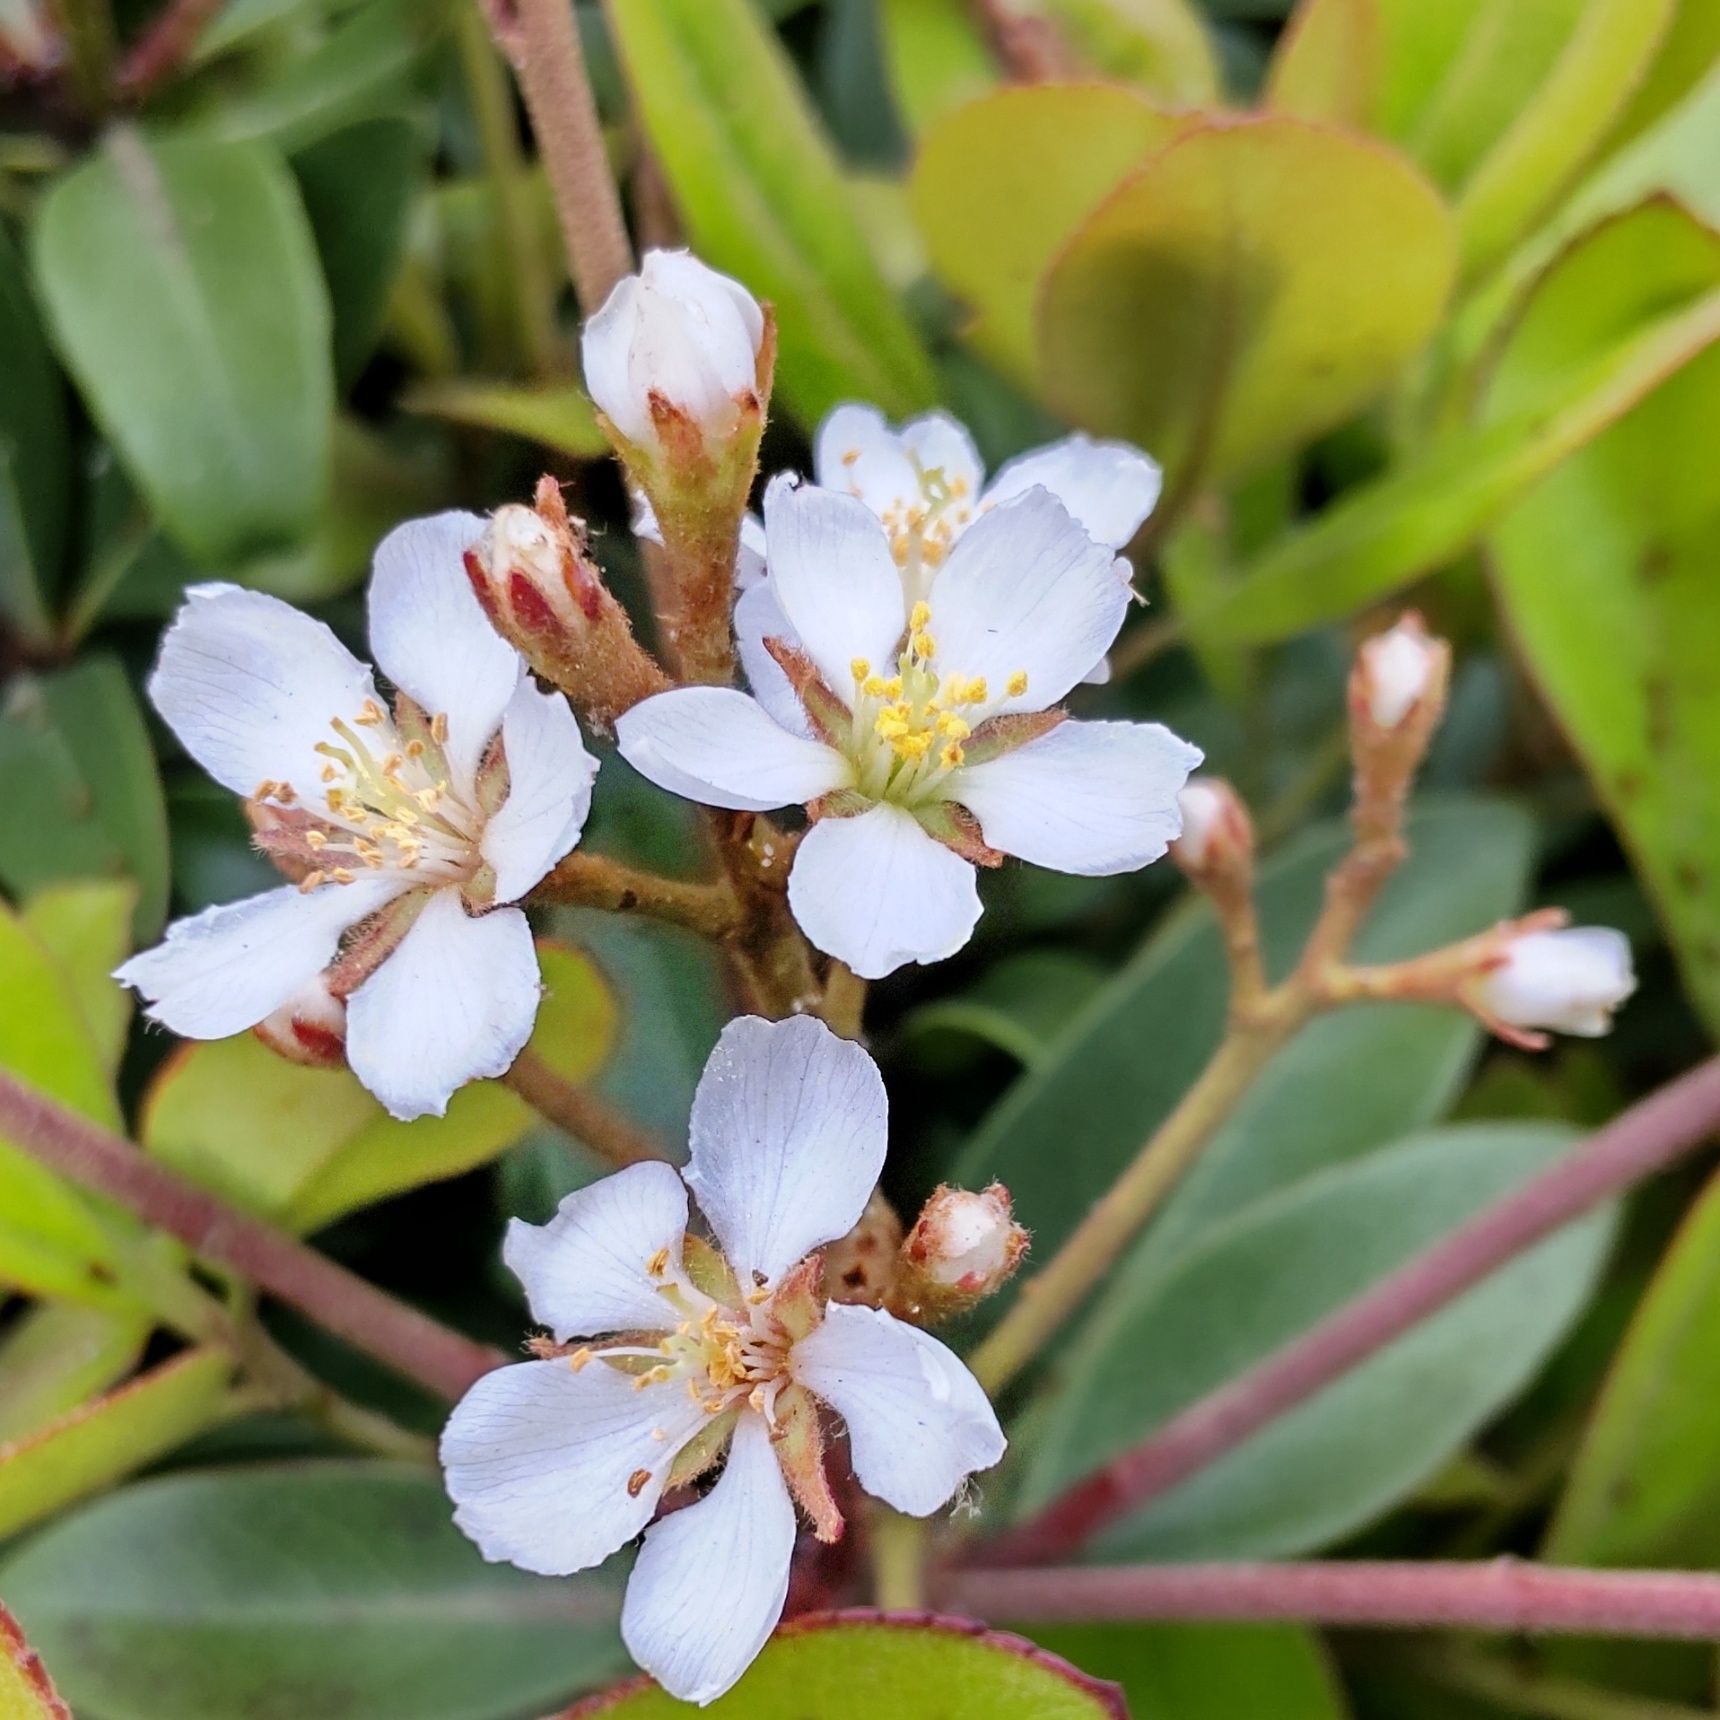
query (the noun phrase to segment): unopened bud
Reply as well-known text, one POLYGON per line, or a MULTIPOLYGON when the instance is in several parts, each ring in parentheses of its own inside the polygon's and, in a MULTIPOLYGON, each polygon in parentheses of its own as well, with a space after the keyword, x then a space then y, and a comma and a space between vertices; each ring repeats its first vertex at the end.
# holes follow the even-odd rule
POLYGON ((480 541, 466 552, 465 567, 474 593, 494 627, 519 650, 538 674, 567 693, 592 726, 608 730, 621 713, 668 683, 633 638, 630 622, 589 555, 582 523, 568 515, 559 486, 548 476, 538 484, 534 507, 510 503, 494 512, 480 541))
POLYGON ((845 1236, 828 1245, 823 1251, 825 1295, 835 1302, 882 1307, 891 1294, 897 1267, 897 1252, 902 1242, 903 1226, 893 1206, 881 1192, 875 1189, 859 1221, 845 1236))
POLYGON ((289 1001, 254 1026, 253 1031, 262 1042, 290 1061, 312 1067, 335 1067, 345 1062, 346 1006, 344 999, 333 994, 326 974, 320 974, 300 989, 289 1001))
POLYGON ((662 453, 667 440, 690 429, 706 440, 730 436, 744 415, 759 413, 758 369, 766 322, 760 305, 739 283, 714 271, 687 252, 655 250, 646 254, 639 272, 621 280, 583 330, 582 353, 587 391, 621 437, 637 448, 662 453))
POLYGON ((1543 1043, 1545 1031, 1597 1038, 1611 1029, 1613 1013, 1634 991, 1636 984, 1629 942, 1621 932, 1604 926, 1530 931, 1508 940, 1500 956, 1475 983, 1471 994, 1477 1011, 1492 1024, 1516 1031, 1511 1036, 1529 1044, 1543 1043))
POLYGON ((1016 1270, 1028 1247, 1028 1232, 1014 1221, 1010 1194, 1002 1184, 994 1183, 979 1193, 941 1186, 930 1197, 901 1248, 898 1284, 892 1306, 911 1318, 927 1322, 953 1317, 999 1289, 1016 1270))
POLYGON ((1419 616, 1411 612, 1390 629, 1367 640, 1359 649, 1353 686, 1357 713, 1381 730, 1398 730, 1426 706, 1433 706, 1429 727, 1443 703, 1450 648, 1444 642, 1429 635, 1419 616))
POLYGON ((1184 870, 1195 876, 1232 864, 1236 858, 1251 855, 1253 844, 1252 824, 1245 807, 1231 786, 1222 779, 1203 776, 1192 778, 1178 794, 1178 805, 1182 821, 1181 833, 1172 846, 1173 857, 1184 870))

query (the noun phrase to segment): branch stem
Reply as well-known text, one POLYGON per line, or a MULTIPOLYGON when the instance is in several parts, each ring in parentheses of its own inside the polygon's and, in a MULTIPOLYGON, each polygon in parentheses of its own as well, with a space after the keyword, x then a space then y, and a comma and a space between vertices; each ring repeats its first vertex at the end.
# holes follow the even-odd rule
POLYGON ((80 1186, 116 1200, 150 1224, 181 1239, 203 1260, 230 1270, 302 1311, 324 1328, 450 1401, 507 1358, 426 1316, 268 1224, 231 1209, 204 1190, 149 1159, 133 1145, 61 1107, 8 1076, 0 1075, 0 1134, 42 1164, 80 1186))
POLYGON ((1010 1623, 1127 1620, 1250 1620, 1396 1628, 1452 1627, 1512 1633, 1720 1639, 1720 1576, 1706 1573, 1596 1570, 1538 1565, 1501 1557, 1485 1562, 1426 1563, 1361 1561, 1114 1566, 966 1571, 949 1577, 937 1603, 963 1613, 1010 1623))
POLYGON ((639 912, 716 940, 736 930, 740 917, 734 890, 726 880, 715 883, 685 882, 636 868, 605 856, 577 849, 561 861, 533 892, 535 900, 598 908, 610 912, 639 912))
POLYGON ((1508 1262, 1575 1218, 1643 1181, 1706 1141, 1720 1126, 1720 1057, 1715 1057, 1636 1104, 1561 1162, 1527 1182, 1365 1292, 1228 1383, 1186 1408, 1140 1444, 1068 1490, 1030 1521, 982 1549, 988 1562, 1020 1564, 1066 1557, 1101 1526, 1135 1510, 1221 1458, 1257 1431, 1302 1403, 1508 1262))
POLYGON ((642 1162, 666 1160, 667 1156, 655 1138, 587 1086, 566 1080, 529 1049, 521 1054, 502 1080, 553 1125, 571 1135, 616 1168, 642 1162))

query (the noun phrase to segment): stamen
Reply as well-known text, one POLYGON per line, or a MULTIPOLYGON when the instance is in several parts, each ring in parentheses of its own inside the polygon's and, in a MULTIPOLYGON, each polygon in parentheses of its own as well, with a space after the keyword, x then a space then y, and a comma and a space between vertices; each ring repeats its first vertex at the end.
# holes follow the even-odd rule
POLYGON ((1007 684, 1008 695, 1013 698, 1019 698, 1026 693, 1029 682, 1026 670, 1017 670, 1010 677, 1007 684))

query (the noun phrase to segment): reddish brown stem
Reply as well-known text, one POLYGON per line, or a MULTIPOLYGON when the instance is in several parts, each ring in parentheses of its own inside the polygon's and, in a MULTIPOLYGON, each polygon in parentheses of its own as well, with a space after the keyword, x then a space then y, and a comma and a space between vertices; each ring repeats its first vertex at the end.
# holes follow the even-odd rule
POLYGON ((146 95, 188 58, 203 28, 218 9, 222 0, 170 0, 170 4, 159 14, 146 33, 126 55, 119 73, 120 88, 134 99, 146 95))
POLYGON ((1717 1056, 1632 1107, 1559 1164, 1517 1189, 1308 1331, 1178 1414, 1149 1438, 1068 1490, 1027 1523, 978 1549, 977 1556, 992 1565, 1042 1563, 1068 1555, 1100 1527, 1152 1500, 1228 1453, 1262 1427, 1302 1403, 1509 1261, 1583 1213, 1637 1184, 1704 1142, 1720 1124, 1720 1061, 1717 1056))
POLYGON ((231 1209, 204 1190, 154 1162, 128 1142, 67 1111, 9 1077, 0 1074, 0 1135, 58 1174, 123 1205, 150 1224, 179 1238, 201 1259, 229 1269, 301 1311, 323 1327, 440 1396, 454 1401, 477 1379, 509 1358, 439 1323, 265 1223, 231 1209))
POLYGON ((1542 1566, 1504 1558, 1486 1562, 1430 1563, 1345 1561, 1273 1564, 1215 1564, 966 1571, 953 1575, 936 1597, 939 1605, 982 1618, 1013 1624, 1114 1620, 1252 1620, 1401 1628, 1454 1627, 1504 1632, 1705 1639, 1720 1639, 1720 1576, 1705 1573, 1595 1570, 1542 1566))

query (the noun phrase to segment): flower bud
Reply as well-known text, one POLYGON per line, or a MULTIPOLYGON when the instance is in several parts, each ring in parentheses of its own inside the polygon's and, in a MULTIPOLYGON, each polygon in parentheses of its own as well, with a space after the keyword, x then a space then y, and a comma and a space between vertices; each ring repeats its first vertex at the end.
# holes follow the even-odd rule
POLYGON ((927 1202, 900 1250, 901 1269, 892 1306, 924 1322, 957 1315, 1000 1288, 1015 1271, 1028 1247, 1028 1233, 1013 1220, 1011 1197, 1003 1185, 995 1182, 979 1193, 940 1186, 927 1202))
POLYGON ((494 512, 482 538, 466 552, 465 566, 472 589, 493 626, 517 648, 540 676, 565 691, 594 728, 608 729, 622 712, 668 684, 634 639, 628 619, 589 554, 582 522, 569 516, 558 485, 547 476, 538 483, 534 507, 510 503, 494 512))
POLYGON ((333 1067, 345 1063, 346 1003, 331 991, 327 974, 320 974, 303 986, 290 1000, 253 1027, 255 1035, 275 1052, 293 1062, 312 1067, 333 1067))
POLYGON ((1611 1029, 1613 1011, 1633 993, 1636 984, 1629 943, 1623 933, 1603 926, 1529 931, 1508 941, 1496 962, 1473 984, 1472 1001, 1485 1020, 1512 1030, 1526 1043, 1540 1044, 1545 1030, 1585 1037, 1599 1037, 1611 1029))
POLYGON ((1449 649, 1443 641, 1431 638, 1419 616, 1410 612, 1389 630, 1365 641, 1358 652, 1355 683, 1356 703, 1375 727, 1385 730, 1398 730, 1423 703, 1434 699, 1442 703, 1449 649))
POLYGON ((896 1276, 897 1252, 902 1241, 903 1226, 894 1208, 880 1190, 874 1190, 862 1215, 852 1230, 823 1249, 825 1296, 836 1302, 882 1307, 888 1299, 896 1276))
POLYGON ((1176 861, 1188 874, 1197 876, 1229 864, 1252 853, 1253 834, 1251 821, 1244 805, 1229 784, 1220 778, 1201 776, 1190 779, 1177 796, 1183 827, 1171 850, 1176 861))
POLYGON ((648 251, 639 272, 620 281, 583 331, 582 352, 587 391, 621 437, 637 447, 661 452, 672 425, 695 429, 703 439, 721 439, 733 432, 744 413, 759 413, 758 366, 766 329, 762 308, 739 283, 708 268, 687 251, 648 251))

